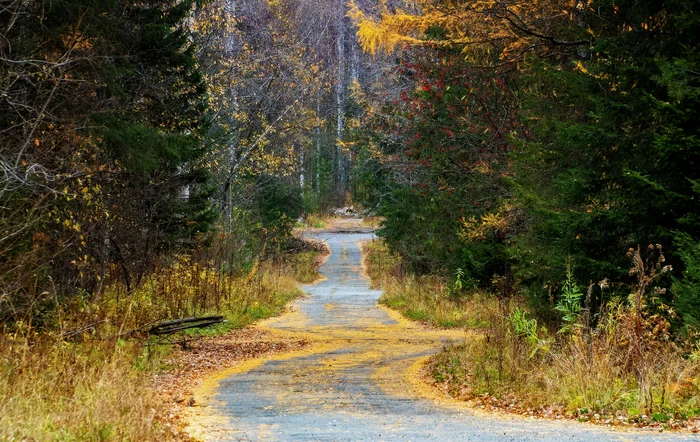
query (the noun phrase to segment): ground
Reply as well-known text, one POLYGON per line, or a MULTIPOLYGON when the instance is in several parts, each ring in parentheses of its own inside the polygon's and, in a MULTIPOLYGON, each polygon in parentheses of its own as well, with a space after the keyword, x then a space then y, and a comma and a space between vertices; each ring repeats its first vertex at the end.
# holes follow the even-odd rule
POLYGON ((207 376, 194 391, 191 399, 184 398, 189 433, 195 438, 210 441, 267 440, 572 440, 588 441, 619 440, 697 440, 693 435, 635 431, 614 431, 582 423, 530 419, 482 412, 472 409, 466 403, 449 399, 420 379, 420 371, 424 362, 444 344, 469 338, 464 330, 437 330, 404 320, 394 313, 378 307, 376 302, 381 293, 371 289, 361 267, 360 241, 371 240, 373 233, 336 233, 353 231, 347 227, 330 232, 317 231, 311 235, 327 242, 333 252, 320 270, 325 279, 304 288, 309 295, 295 303, 288 314, 262 322, 256 329, 269 342, 286 342, 289 348, 280 347, 207 376))

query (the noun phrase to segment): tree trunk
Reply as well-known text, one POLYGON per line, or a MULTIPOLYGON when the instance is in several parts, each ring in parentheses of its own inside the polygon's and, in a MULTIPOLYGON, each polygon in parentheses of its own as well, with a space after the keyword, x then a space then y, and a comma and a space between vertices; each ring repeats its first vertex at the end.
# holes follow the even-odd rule
POLYGON ((339 197, 343 196, 345 192, 346 179, 345 174, 345 161, 344 154, 341 142, 344 128, 344 94, 346 82, 345 73, 345 25, 344 21, 345 17, 345 7, 342 2, 339 6, 339 13, 336 23, 337 74, 336 75, 336 89, 335 94, 337 111, 336 128, 336 190, 339 197))

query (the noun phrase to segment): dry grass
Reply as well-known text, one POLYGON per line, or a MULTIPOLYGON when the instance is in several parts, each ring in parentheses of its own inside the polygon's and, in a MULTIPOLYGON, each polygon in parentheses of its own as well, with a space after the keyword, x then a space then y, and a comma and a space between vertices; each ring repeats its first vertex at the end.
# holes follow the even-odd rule
POLYGON ((139 346, 132 344, 112 343, 101 345, 97 342, 53 344, 47 341, 30 346, 25 338, 19 343, 3 343, 0 360, 0 440, 95 440, 161 440, 168 437, 167 428, 157 425, 155 418, 161 411, 161 406, 149 392, 148 377, 136 367, 141 353, 139 346))
POLYGON ((365 271, 370 278, 372 288, 383 288, 391 279, 400 277, 402 273, 400 265, 401 262, 399 257, 391 252, 383 240, 364 241, 361 245, 363 256, 363 264, 365 271))
MULTIPOLYGON (((522 336, 517 336, 506 320, 486 333, 462 345, 446 348, 432 362, 429 369, 437 384, 452 395, 525 414, 536 415, 553 415, 614 424, 664 424, 672 427, 697 425, 696 419, 700 413, 700 360, 698 352, 687 354, 671 343, 667 343, 668 348, 650 354, 630 367, 629 348, 616 327, 603 329, 592 335, 580 333, 564 338, 540 329, 538 335, 541 347, 533 356, 533 346, 522 336)), ((484 314, 493 318, 497 311, 484 314)), ((610 317, 616 323, 620 318, 610 317)))
POLYGON ((457 396, 469 399, 480 398, 498 406, 531 413, 547 413, 612 424, 662 425, 672 428, 687 427, 697 430, 700 413, 700 349, 696 336, 673 336, 670 331, 673 311, 656 297, 664 290, 653 286, 654 281, 666 271, 660 247, 650 246, 649 253, 654 259, 643 258, 639 249, 629 251, 633 264, 630 274, 638 279, 627 299, 610 300, 597 315, 597 322, 593 325, 583 309, 568 326, 559 325, 556 334, 538 324, 516 300, 501 303, 496 311, 485 305, 482 310, 490 320, 490 327, 482 337, 457 347, 448 348, 435 358, 431 367, 433 377, 444 389, 457 396))
POLYGON ((411 277, 391 278, 383 285, 384 292, 379 302, 400 312, 409 319, 426 323, 439 327, 457 327, 480 328, 489 326, 480 312, 481 308, 492 300, 477 292, 473 292, 456 297, 450 295, 443 280, 433 277, 411 277))
POLYGON ((382 240, 375 240, 363 244, 364 264, 367 273, 370 277, 374 288, 381 288, 384 292, 379 302, 402 313, 407 318, 440 327, 462 327, 479 328, 487 325, 479 310, 485 305, 494 301, 478 292, 451 294, 447 282, 442 278, 431 276, 417 277, 402 271, 399 258, 391 253, 382 240))
POLYGON ((163 404, 157 400, 153 390, 152 375, 160 370, 162 358, 169 350, 159 346, 149 354, 144 346, 148 339, 141 331, 154 321, 169 318, 216 313, 225 315, 229 322, 203 334, 221 333, 282 312, 288 302, 300 294, 295 274, 306 281, 315 278, 319 252, 306 251, 285 261, 257 263, 243 273, 213 268, 212 263, 184 256, 151 276, 136 290, 128 294, 116 284, 94 299, 75 299, 56 308, 54 314, 45 316, 42 328, 36 328, 30 322, 18 323, 0 335, 0 440, 82 440, 91 441, 114 440, 172 440, 175 436, 161 418, 164 412, 163 404))
POLYGON ((653 281, 662 271, 661 267, 644 267, 636 251, 633 272, 641 280, 628 300, 611 301, 599 314, 594 327, 582 316, 570 330, 559 333, 557 324, 550 325, 551 331, 534 321, 524 302, 516 297, 499 301, 492 295, 485 293, 470 293, 450 296, 449 285, 441 278, 413 276, 402 271, 400 261, 380 240, 364 244, 365 268, 374 286, 384 290, 381 302, 409 318, 439 326, 465 326, 478 329, 473 338, 461 345, 446 348, 432 360, 426 370, 437 387, 456 397, 474 401, 481 406, 535 416, 563 417, 609 424, 655 425, 677 428, 685 427, 697 431, 700 412, 700 348, 692 338, 684 339, 670 336, 668 320, 660 312, 668 311, 667 306, 657 305, 648 310, 644 301, 653 281))
POLYGON ((304 218, 300 224, 299 222, 299 227, 304 228, 319 229, 326 228, 329 223, 329 216, 326 216, 318 214, 307 214, 304 218))
POLYGON ((321 261, 321 256, 318 252, 310 251, 301 252, 291 257, 289 264, 291 266, 295 280, 300 283, 304 284, 308 284, 312 283, 318 279, 320 275, 317 270, 318 267, 321 261))
POLYGON ((382 222, 385 221, 385 218, 380 216, 370 216, 362 219, 361 224, 361 226, 366 227, 368 227, 376 229, 381 227, 382 222))

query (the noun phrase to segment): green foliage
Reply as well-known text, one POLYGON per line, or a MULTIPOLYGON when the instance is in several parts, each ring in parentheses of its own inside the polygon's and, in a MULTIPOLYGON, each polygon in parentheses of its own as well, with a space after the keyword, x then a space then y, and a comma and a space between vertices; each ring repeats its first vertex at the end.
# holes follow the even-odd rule
POLYGON ((0 238, 14 232, 0 250, 0 274, 13 283, 2 289, 11 296, 0 299, 0 320, 31 313, 43 303, 42 292, 68 298, 82 290, 97 294, 108 279, 121 278, 131 291, 166 252, 194 245, 217 218, 209 200, 213 190, 204 160, 208 124, 206 86, 195 55, 188 23, 195 5, 192 1, 159 0, 147 3, 119 2, 108 0, 59 0, 46 5, 36 2, 21 2, 1 12, 4 23, 0 65, 0 124, 11 129, 0 134, 0 162, 2 166, 0 193, 0 238), (17 259, 17 252, 31 250, 29 266, 17 259))
POLYGON ((529 356, 531 358, 535 356, 539 351, 549 351, 549 343, 547 339, 541 338, 536 319, 528 317, 528 313, 524 310, 520 308, 514 308, 506 319, 512 329, 514 336, 521 338, 525 340, 530 349, 529 356))
POLYGON ((202 162, 206 153, 205 135, 208 129, 206 118, 206 85, 196 62, 190 32, 184 27, 195 3, 164 0, 154 4, 127 7, 119 33, 109 37, 117 38, 112 49, 129 53, 129 57, 115 58, 114 62, 102 66, 101 73, 105 78, 105 94, 119 104, 118 108, 92 116, 98 124, 97 136, 101 137, 105 160, 118 165, 118 179, 105 182, 106 210, 111 215, 101 223, 101 231, 109 231, 113 259, 121 261, 122 275, 127 286, 138 285, 155 257, 177 248, 195 244, 197 235, 207 232, 216 218, 210 199, 214 191, 210 177, 202 162))
POLYGON ((404 54, 394 73, 403 90, 393 100, 375 104, 381 110, 368 109, 369 120, 362 126, 367 129, 359 137, 357 181, 360 192, 356 195, 366 207, 377 208, 377 213, 386 218, 379 232, 392 250, 401 255, 406 265, 418 273, 439 273, 446 277, 460 267, 464 273, 462 280, 468 284, 490 285, 494 274, 501 274, 506 266, 505 250, 502 246, 508 234, 506 227, 473 234, 464 224, 473 218, 478 225, 482 217, 499 210, 507 191, 503 181, 506 155, 510 147, 505 134, 516 121, 512 118, 511 95, 506 76, 493 78, 466 64, 458 52, 452 50, 421 48, 404 54))
MULTIPOLYGON (((384 101, 368 109, 370 133, 361 143, 363 196, 387 218, 380 233, 401 258, 412 282, 416 272, 449 275, 464 268, 464 281, 487 287, 492 280, 506 295, 519 288, 529 299, 529 310, 513 307, 500 296, 497 314, 486 335, 446 352, 439 361, 436 378, 448 384, 461 377, 452 392, 477 398, 486 391, 490 401, 502 392, 507 406, 513 392, 521 391, 527 404, 562 404, 586 421, 599 410, 613 415, 626 408, 650 421, 665 422, 679 410, 692 414, 698 400, 696 343, 671 333, 676 311, 687 325, 698 326, 700 306, 700 206, 697 201, 700 178, 700 15, 696 3, 679 0, 646 2, 597 0, 572 4, 500 2, 496 5, 457 1, 449 17, 433 2, 419 2, 420 12, 387 13, 379 20, 370 20, 356 7, 360 23, 360 41, 371 51, 396 48, 398 42, 411 41, 412 47, 397 53, 398 67, 384 87, 384 101), (473 73, 468 59, 493 63, 487 77, 473 73), (461 45, 471 34, 493 36, 487 50, 476 41, 461 45), (663 275, 675 268, 672 306, 663 275), (562 338, 551 337, 541 325, 560 322, 562 338), (517 109, 519 123, 512 123, 510 105, 517 109), (514 67, 509 76, 498 71, 505 64, 514 67), (548 7, 573 9, 548 15, 548 7), (503 15, 521 18, 522 22, 503 21, 503 15), (591 281, 587 293, 576 281, 591 281), (459 61, 454 61, 449 52, 459 50, 459 61), (488 150, 497 145, 503 152, 488 150)), ((424 295, 407 282, 402 292, 385 295, 386 302, 409 316, 431 311, 418 303, 424 295)))
POLYGON ((452 285, 443 279, 432 276, 417 277, 402 271, 400 258, 389 250, 384 241, 376 240, 363 244, 364 266, 374 287, 381 288, 384 292, 379 302, 400 312, 408 318, 417 321, 426 322, 439 327, 460 327, 481 328, 488 324, 483 310, 484 306, 492 307, 493 299, 478 292, 463 293, 459 296, 454 296, 452 285))
POLYGON ((676 237, 676 245, 678 249, 678 253, 683 262, 685 268, 682 274, 682 278, 673 278, 673 292, 675 296, 674 305, 677 312, 683 320, 685 324, 697 327, 700 326, 700 242, 692 238, 687 234, 679 232, 676 237))
POLYGON ((265 178, 264 184, 260 186, 258 196, 254 202, 256 206, 254 210, 260 221, 260 228, 259 233, 274 246, 289 238, 294 227, 300 215, 302 207, 302 200, 298 187, 289 183, 289 181, 278 177, 270 176, 265 178))
POLYGON ((518 203, 527 209, 531 217, 528 231, 517 239, 511 250, 517 262, 517 274, 537 302, 545 304, 551 287, 564 276, 567 258, 572 257, 577 264, 576 280, 600 280, 606 277, 616 281, 628 280, 624 251, 639 244, 661 243, 665 245, 669 262, 678 269, 683 264, 671 245, 675 229, 697 237, 700 232, 700 211, 692 183, 699 178, 700 148, 697 121, 700 110, 697 99, 700 83, 687 69, 697 69, 700 62, 697 52, 700 21, 697 14, 689 13, 685 2, 667 1, 652 4, 633 2, 618 4, 602 1, 591 4, 606 20, 587 15, 588 24, 595 36, 588 58, 551 61, 533 60, 523 91, 523 121, 531 130, 520 142, 521 147, 513 154, 515 192, 518 203))
POLYGON ((319 266, 321 252, 313 250, 309 251, 304 251, 295 253, 285 258, 292 270, 296 281, 303 284, 310 284, 316 281, 320 276, 317 270, 318 264, 319 266))
POLYGON ((464 276, 464 272, 461 268, 457 268, 454 274, 454 280, 448 289, 450 296, 458 296, 462 291, 465 287, 465 281, 463 280, 464 276))
POLYGON ((320 207, 319 202, 320 200, 318 192, 317 192, 308 186, 303 189, 302 200, 302 214, 315 214, 319 212, 320 207))
POLYGON ((559 331, 561 333, 571 332, 576 327, 580 320, 581 304, 581 300, 583 293, 581 288, 574 279, 571 263, 567 267, 566 278, 563 284, 559 300, 554 308, 562 315, 562 326, 559 331))

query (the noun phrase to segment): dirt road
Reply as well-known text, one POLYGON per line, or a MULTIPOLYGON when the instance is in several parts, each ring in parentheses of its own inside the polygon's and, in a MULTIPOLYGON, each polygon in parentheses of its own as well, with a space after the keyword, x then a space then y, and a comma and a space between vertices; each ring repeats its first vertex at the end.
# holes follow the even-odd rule
POLYGON ((310 295, 295 303, 291 313, 265 322, 260 326, 282 335, 292 335, 310 340, 313 344, 301 351, 248 362, 209 379, 195 394, 197 405, 189 416, 191 435, 207 441, 277 440, 282 441, 429 441, 623 441, 700 440, 696 436, 653 432, 616 432, 586 424, 496 416, 471 410, 463 404, 441 397, 414 376, 425 358, 439 350, 442 343, 467 338, 463 331, 432 331, 404 320, 376 305, 381 292, 369 289, 369 282, 362 274, 359 242, 371 238, 373 234, 317 233, 316 237, 324 239, 333 252, 320 270, 326 279, 304 288, 310 295))

